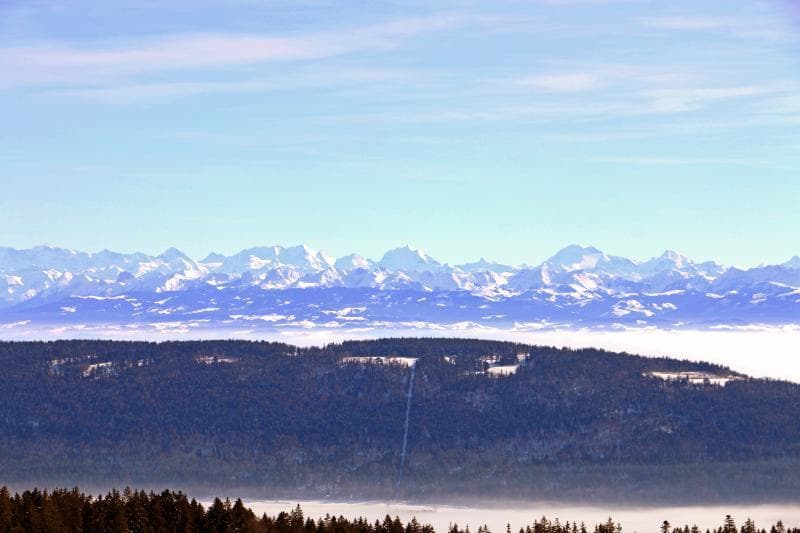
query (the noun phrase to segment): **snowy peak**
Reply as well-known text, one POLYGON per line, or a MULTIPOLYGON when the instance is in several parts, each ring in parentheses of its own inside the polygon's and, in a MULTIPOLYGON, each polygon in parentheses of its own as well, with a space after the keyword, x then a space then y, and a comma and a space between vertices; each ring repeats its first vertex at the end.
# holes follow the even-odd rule
POLYGON ((681 268, 685 265, 689 265, 694 263, 688 257, 678 252, 671 250, 667 250, 659 257, 662 259, 670 262, 676 266, 677 268, 681 268))
POLYGON ((545 262, 555 267, 569 271, 576 270, 589 270, 594 268, 600 263, 607 259, 604 253, 595 247, 572 244, 560 250, 545 262))
MULTIPOLYGON (((710 262, 696 263, 682 254, 669 250, 651 260, 639 262, 605 253, 593 246, 569 245, 538 266, 515 267, 482 259, 455 267, 437 261, 421 250, 407 246, 388 251, 378 263, 354 253, 337 259, 304 245, 286 247, 277 245, 249 248, 230 256, 212 252, 199 264, 174 247, 158 255, 116 253, 108 250, 92 253, 49 247, 20 250, 0 247, 0 325, 41 321, 56 325, 63 320, 94 320, 101 323, 108 317, 120 317, 120 322, 164 324, 166 315, 177 324, 182 313, 186 323, 230 324, 232 320, 286 320, 288 324, 328 323, 332 309, 367 308, 363 316, 351 317, 353 323, 376 328, 394 321, 437 324, 451 322, 522 324, 557 323, 588 324, 637 324, 695 325, 760 323, 797 324, 800 313, 800 258, 794 257, 784 264, 740 270, 710 262)), ((352 323, 338 318, 336 324, 352 323)))
POLYGON ((545 264, 550 265, 554 269, 568 272, 583 271, 597 272, 614 277, 635 277, 638 265, 635 261, 619 256, 611 256, 592 246, 571 245, 564 248, 547 260, 545 264))
POLYGON ((379 262, 381 266, 390 271, 395 272, 399 271, 408 272, 435 271, 442 268, 442 264, 430 257, 423 250, 405 246, 387 251, 379 262))
POLYGON ((677 270, 682 271, 686 269, 694 269, 694 262, 686 256, 677 252, 670 250, 666 250, 662 255, 644 262, 639 267, 640 273, 645 277, 656 274, 665 270, 677 270))
POLYGON ((227 257, 216 254, 213 263, 220 263, 216 270, 222 272, 239 274, 249 271, 261 271, 274 269, 280 267, 291 267, 303 273, 321 272, 334 266, 332 258, 324 252, 318 252, 305 245, 286 247, 277 245, 265 247, 255 247, 243 250, 231 256, 227 257))
POLYGON ((335 268, 341 271, 348 272, 359 269, 370 270, 375 269, 375 263, 372 261, 357 254, 350 254, 337 259, 334 264, 335 268))
POLYGON ((165 261, 170 261, 182 259, 186 260, 191 261, 185 254, 178 249, 174 247, 170 247, 156 257, 165 261))
POLYGON ((89 258, 89 254, 72 250, 47 246, 36 246, 29 249, 0 248, 0 271, 20 270, 25 268, 66 270, 80 268, 87 264, 89 258))
MULTIPOLYGON (((712 282, 716 291, 728 291, 739 290, 743 287, 750 287, 768 284, 784 288, 780 289, 787 293, 800 295, 800 269, 788 268, 784 265, 770 265, 744 270, 732 267, 712 282)), ((800 298, 796 301, 800 303, 800 298)))
POLYGON ((309 268, 315 271, 324 271, 334 266, 334 260, 326 253, 322 251, 316 251, 305 245, 299 245, 281 249, 277 252, 277 258, 281 263, 292 266, 304 267, 309 268))
POLYGON ((795 255, 795 256, 781 265, 785 268, 794 269, 800 269, 800 256, 795 255))
POLYGON ((517 291, 524 291, 535 288, 542 288, 552 283, 551 267, 546 262, 540 266, 522 269, 510 278, 507 284, 507 288, 517 291))
POLYGON ((638 271, 642 278, 653 279, 659 278, 663 280, 670 278, 675 279, 682 277, 686 279, 696 277, 709 281, 716 278, 725 272, 726 268, 716 262, 710 261, 697 263, 685 255, 668 249, 660 257, 651 259, 639 264, 638 271))
POLYGON ((190 271, 199 271, 198 266, 195 262, 182 252, 176 248, 170 248, 165 251, 156 257, 156 262, 159 263, 158 270, 165 274, 173 272, 190 271))
POLYGON ((482 257, 478 261, 457 265, 457 268, 465 272, 475 273, 482 272, 503 273, 512 272, 516 269, 511 266, 492 261, 488 261, 482 257))
POLYGON ((214 252, 211 252, 203 259, 200 262, 204 264, 214 264, 221 263, 225 260, 225 256, 222 254, 214 252))

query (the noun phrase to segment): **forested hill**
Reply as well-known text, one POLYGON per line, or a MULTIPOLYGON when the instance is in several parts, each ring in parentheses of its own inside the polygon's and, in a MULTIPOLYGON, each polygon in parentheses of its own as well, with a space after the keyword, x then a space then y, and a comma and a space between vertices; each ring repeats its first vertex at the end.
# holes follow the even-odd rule
POLYGON ((612 353, 599 350, 575 350, 461 339, 384 339, 303 349, 280 343, 233 341, 151 343, 96 341, 64 341, 44 343, 0 343, 0 483, 119 485, 123 483, 193 487, 243 487, 260 494, 356 497, 457 495, 578 497, 611 497, 623 491, 642 497, 708 498, 800 496, 800 385, 752 379, 716 365, 612 353), (399 473, 407 412, 408 436, 404 472, 399 473))

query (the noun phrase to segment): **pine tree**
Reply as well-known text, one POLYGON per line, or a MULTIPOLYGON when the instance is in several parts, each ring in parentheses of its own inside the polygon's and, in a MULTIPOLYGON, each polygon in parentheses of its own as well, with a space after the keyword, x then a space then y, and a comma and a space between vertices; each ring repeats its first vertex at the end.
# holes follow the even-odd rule
POLYGON ((411 521, 409 521, 405 529, 406 533, 422 533, 422 527, 414 516, 411 521))
POLYGON ((303 511, 298 503, 295 508, 290 515, 289 522, 293 532, 298 532, 302 531, 305 523, 303 511))
MULTIPOLYGON (((227 532, 229 525, 229 504, 227 508, 219 498, 215 498, 215 499, 211 506, 206 513, 206 527, 212 531, 227 532)), ((281 515, 285 515, 285 513, 281 513, 281 515)))
POLYGON ((738 533, 737 530, 734 519, 730 515, 726 515, 723 527, 723 533, 738 533))
POLYGON ((112 490, 106 497, 107 515, 106 530, 112 533, 129 533, 125 505, 119 491, 112 490))
POLYGON ((9 531, 11 530, 13 515, 13 510, 10 493, 7 487, 0 487, 0 531, 9 531))
MULTIPOLYGON (((241 499, 237 499, 229 512, 230 517, 229 522, 230 531, 235 532, 247 532, 255 530, 255 516, 251 510, 247 508, 245 508, 241 499)), ((301 530, 302 526, 302 517, 298 529, 301 530)))

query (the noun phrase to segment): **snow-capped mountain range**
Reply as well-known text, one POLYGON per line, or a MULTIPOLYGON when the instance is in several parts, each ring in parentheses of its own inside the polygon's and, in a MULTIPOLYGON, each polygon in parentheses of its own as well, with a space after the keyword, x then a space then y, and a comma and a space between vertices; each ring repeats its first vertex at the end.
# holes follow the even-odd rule
POLYGON ((378 262, 353 253, 338 259, 303 245, 254 247, 229 256, 213 253, 198 262, 173 247, 156 256, 139 253, 125 254, 108 251, 89 253, 43 246, 26 249, 0 248, 0 330, 32 325, 86 327, 99 324, 119 328, 284 328, 297 327, 350 328, 435 327, 456 326, 533 328, 562 327, 660 327, 679 328, 738 327, 756 324, 800 325, 800 256, 783 263, 744 270, 711 262, 697 262, 672 250, 644 262, 607 254, 591 246, 570 245, 537 266, 512 266, 484 260, 454 266, 439 262, 421 250, 407 246, 387 251, 378 262))

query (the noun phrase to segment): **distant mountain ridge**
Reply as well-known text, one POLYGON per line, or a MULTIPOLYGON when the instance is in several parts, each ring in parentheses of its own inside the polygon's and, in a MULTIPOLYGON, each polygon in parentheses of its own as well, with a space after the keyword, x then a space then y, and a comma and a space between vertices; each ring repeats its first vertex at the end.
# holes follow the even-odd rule
POLYGON ((644 262, 608 254, 592 246, 569 245, 537 266, 512 266, 485 260, 457 265, 442 263, 421 250, 408 246, 388 250, 377 262, 354 253, 338 258, 304 245, 286 247, 277 245, 250 248, 229 256, 213 253, 198 262, 174 247, 156 256, 139 253, 124 254, 106 250, 93 253, 43 246, 20 250, 0 246, 0 324, 6 329, 29 324, 115 324, 136 327, 168 323, 167 327, 231 327, 258 324, 274 327, 406 327, 429 326, 542 328, 578 325, 596 327, 733 327, 755 324, 783 325, 800 323, 800 258, 796 256, 782 264, 761 266, 744 270, 710 261, 698 262, 671 250, 644 262))

